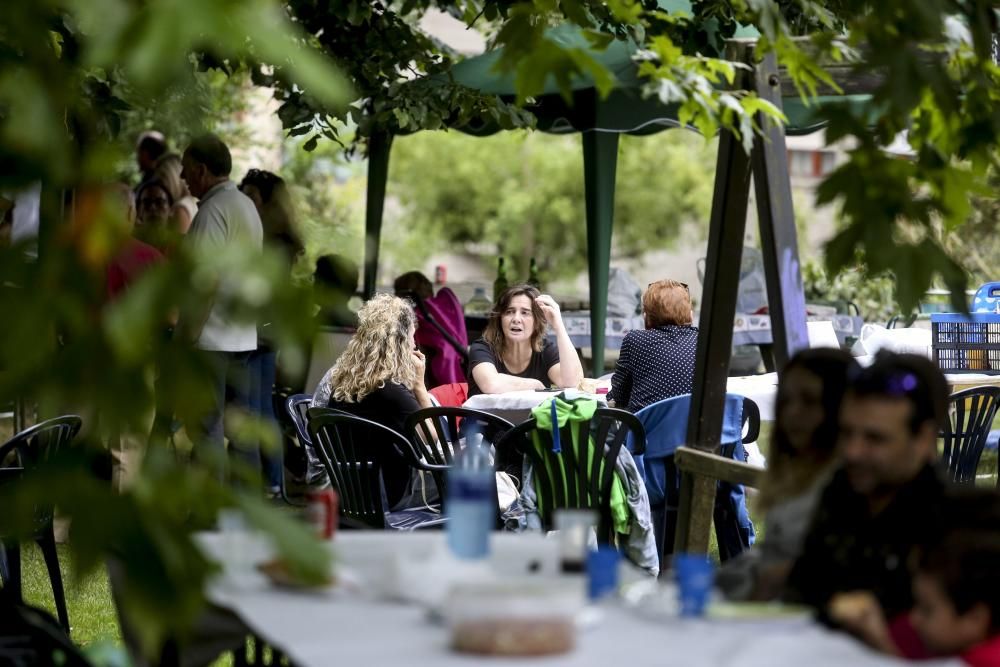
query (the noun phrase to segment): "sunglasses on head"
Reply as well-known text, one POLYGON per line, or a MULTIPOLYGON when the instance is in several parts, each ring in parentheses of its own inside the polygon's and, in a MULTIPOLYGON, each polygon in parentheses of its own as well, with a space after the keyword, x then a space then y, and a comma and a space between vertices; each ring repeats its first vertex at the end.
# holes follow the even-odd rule
MULTIPOLYGON (((674 281, 680 286, 683 287, 686 291, 690 292, 689 285, 686 283, 678 281, 674 281)), ((658 282, 660 281, 656 281, 648 283, 647 288, 648 289, 658 282)))
MULTIPOLYGON (((896 398, 902 398, 909 395, 918 388, 920 384, 920 380, 915 373, 907 371, 899 371, 897 372, 888 374, 881 383, 881 390, 888 396, 896 398)), ((849 375, 849 382, 855 382, 865 375, 865 368, 856 368, 849 375)))

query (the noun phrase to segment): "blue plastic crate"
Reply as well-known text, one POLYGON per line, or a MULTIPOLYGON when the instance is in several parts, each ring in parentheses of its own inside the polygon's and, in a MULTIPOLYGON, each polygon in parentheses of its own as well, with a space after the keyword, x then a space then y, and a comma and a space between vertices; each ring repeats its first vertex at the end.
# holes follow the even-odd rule
POLYGON ((988 313, 973 313, 968 316, 957 314, 931 314, 933 357, 939 368, 945 373, 971 373, 1000 374, 1000 314, 988 313))

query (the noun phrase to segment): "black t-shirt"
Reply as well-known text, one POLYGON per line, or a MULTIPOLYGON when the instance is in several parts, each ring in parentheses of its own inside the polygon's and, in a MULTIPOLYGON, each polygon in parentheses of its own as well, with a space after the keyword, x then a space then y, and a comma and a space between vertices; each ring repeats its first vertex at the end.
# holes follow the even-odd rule
POLYGON ((808 604, 822 610, 835 593, 861 590, 871 591, 877 597, 889 620, 913 607, 909 562, 912 551, 934 540, 943 523, 946 486, 935 469, 928 465, 910 482, 900 490, 888 506, 876 516, 871 516, 867 500, 852 490, 843 471, 839 471, 825 488, 806 538, 802 553, 790 573, 786 588, 786 599, 808 604))
MULTIPOLYGON (((405 436, 404 427, 406 419, 420 408, 415 396, 410 390, 399 384, 387 382, 385 386, 364 397, 360 402, 354 403, 341 402, 331 398, 327 406, 375 422, 392 429, 405 436)), ((396 506, 405 494, 410 477, 410 466, 398 456, 385 456, 382 461, 383 477, 389 509, 396 506)), ((391 451, 390 447, 382 451, 391 451)))
POLYGON ((484 393, 476 384, 473 373, 474 368, 481 363, 490 363, 494 365, 499 373, 525 378, 537 379, 547 388, 551 383, 548 372, 551 367, 559 363, 559 354, 557 345, 547 339, 543 341, 542 351, 538 352, 533 351, 527 367, 521 373, 514 373, 507 369, 502 360, 484 339, 480 338, 470 346, 469 352, 468 397, 484 393))

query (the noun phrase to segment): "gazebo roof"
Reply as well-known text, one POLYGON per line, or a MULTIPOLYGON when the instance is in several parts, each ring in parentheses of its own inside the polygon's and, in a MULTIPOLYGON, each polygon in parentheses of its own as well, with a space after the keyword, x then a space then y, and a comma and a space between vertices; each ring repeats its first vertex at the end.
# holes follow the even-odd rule
MULTIPOLYGON (((558 82, 550 75, 545 82, 542 91, 527 108, 537 117, 537 130, 553 133, 569 133, 592 130, 638 135, 650 134, 679 126, 677 115, 679 105, 662 103, 657 97, 643 95, 643 82, 638 73, 639 66, 635 59, 640 47, 630 39, 615 39, 604 49, 593 48, 581 28, 571 23, 550 28, 545 35, 565 48, 581 48, 612 74, 616 83, 609 95, 602 99, 599 95, 593 78, 584 72, 570 79, 571 103, 562 96, 558 82)), ((436 79, 453 81, 474 90, 512 101, 516 98, 515 73, 499 71, 500 51, 489 51, 457 63, 445 74, 434 75, 436 79)), ((864 103, 869 96, 822 96, 807 106, 794 91, 787 91, 782 101, 787 118, 786 135, 808 134, 823 127, 817 110, 830 103, 864 103)), ((454 129, 480 137, 504 130, 494 119, 480 117, 454 129)), ((690 0, 659 0, 660 8, 671 13, 691 12, 690 0)), ((753 27, 739 27, 734 38, 753 39, 760 35, 753 27)))

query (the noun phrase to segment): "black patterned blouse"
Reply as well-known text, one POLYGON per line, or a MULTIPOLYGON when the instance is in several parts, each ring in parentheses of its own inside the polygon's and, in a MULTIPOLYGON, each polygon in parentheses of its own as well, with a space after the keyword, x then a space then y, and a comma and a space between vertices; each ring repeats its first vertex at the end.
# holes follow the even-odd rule
POLYGON ((624 338, 612 380, 608 400, 615 400, 615 406, 633 412, 658 401, 692 391, 698 333, 697 327, 689 326, 666 325, 650 329, 629 331, 624 338))

